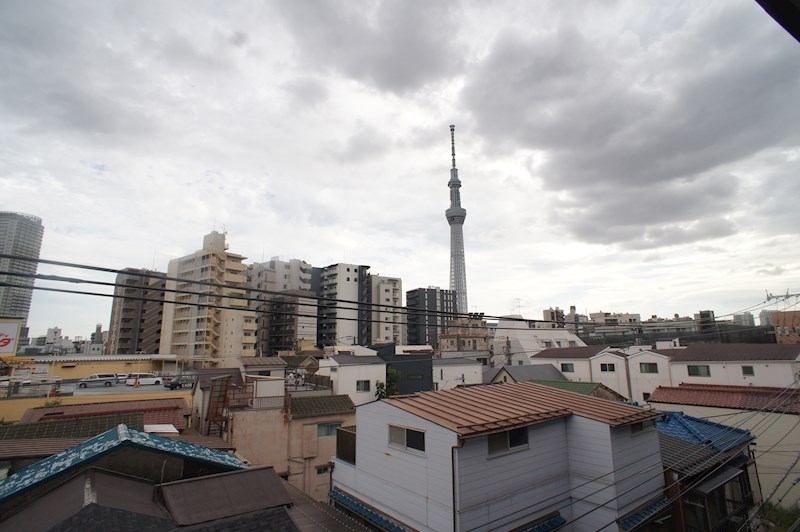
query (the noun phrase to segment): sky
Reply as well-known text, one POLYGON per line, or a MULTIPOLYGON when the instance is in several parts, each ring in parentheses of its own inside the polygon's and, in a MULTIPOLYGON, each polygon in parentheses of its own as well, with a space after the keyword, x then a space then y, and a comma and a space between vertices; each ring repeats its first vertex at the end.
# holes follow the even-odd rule
MULTIPOLYGON (((210 230, 227 231, 230 249, 256 263, 274 256, 303 259, 317 267, 340 262, 370 265, 372 273, 402 278, 404 289, 449 285, 449 229, 443 212, 449 206, 450 124, 454 124, 462 203, 467 211, 464 233, 469 310, 490 315, 518 314, 541 320, 543 308, 576 306, 579 312, 629 312, 667 317, 711 309, 721 316, 757 306, 767 293, 800 293, 800 209, 800 45, 752 0, 695 2, 631 1, 323 1, 1 1, 0 10, 0 209, 39 215, 45 227, 41 258, 113 268, 140 267, 166 271, 169 260, 198 250, 210 230)), ((32 336, 59 325, 66 335, 89 336, 97 322, 108 328, 111 298, 35 291, 29 321, 32 336)), ((113 275, 42 265, 38 271, 113 282, 113 275)), ((72 284, 71 289, 108 290, 72 284)))

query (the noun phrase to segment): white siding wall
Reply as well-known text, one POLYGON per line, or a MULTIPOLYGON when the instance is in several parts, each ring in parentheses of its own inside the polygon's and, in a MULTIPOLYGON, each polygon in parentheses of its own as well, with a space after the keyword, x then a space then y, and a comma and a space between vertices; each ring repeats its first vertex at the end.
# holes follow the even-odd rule
POLYGON ((464 365, 451 365, 433 366, 433 382, 438 385, 438 390, 447 390, 463 384, 482 384, 482 364, 473 364, 464 365))
POLYGON ((333 484, 345 491, 416 529, 442 532, 453 530, 453 501, 451 449, 458 443, 455 433, 392 406, 382 401, 377 401, 358 408, 356 412, 357 438, 356 468, 338 461, 333 473, 333 484), (424 431, 426 451, 423 456, 391 447, 388 443, 388 424, 408 427, 424 431))
MULTIPOLYGON (((550 422, 529 427, 529 449, 489 458, 488 453, 488 437, 482 437, 466 440, 463 447, 457 450, 458 501, 460 530, 492 530, 500 528, 510 528, 523 524, 569 503, 568 460, 563 448, 566 436, 565 419, 550 422)), ((569 520, 570 515, 568 508, 560 512, 569 520)))
POLYGON ((530 360, 534 364, 541 364, 550 363, 564 375, 568 380, 578 382, 592 382, 592 372, 589 359, 579 359, 571 358, 567 359, 551 358, 543 358, 537 357, 530 360), (564 372, 561 368, 561 364, 573 364, 574 368, 574 372, 564 372))
POLYGON ((614 468, 610 429, 609 425, 573 415, 567 421, 567 427, 569 463, 569 476, 573 506, 573 519, 578 519, 572 525, 572 530, 579 531, 617 530, 615 519, 617 518, 616 501, 612 501, 616 496, 613 472, 614 468), (607 506, 600 506, 611 501, 607 506))
POLYGON ((367 364, 365 365, 354 365, 340 366, 338 368, 336 385, 334 389, 334 394, 347 394, 356 406, 371 402, 376 400, 375 394, 377 380, 386 381, 386 368, 385 364, 367 364), (357 392, 357 380, 370 380, 369 392, 357 392))
POLYGON ((658 434, 655 426, 638 433, 632 433, 630 425, 617 428, 610 428, 613 453, 613 466, 618 498, 615 502, 618 512, 618 516, 622 516, 660 494, 664 486, 663 467, 661 461, 658 434))
POLYGON ((631 382, 631 401, 644 402, 643 393, 651 393, 659 386, 672 386, 673 382, 670 375, 669 358, 649 351, 644 351, 628 357, 628 370, 630 374, 631 382), (640 369, 640 363, 656 363, 658 366, 658 374, 642 373, 640 369))
POLYGON ((793 383, 795 373, 799 365, 790 361, 758 361, 750 362, 746 361, 728 362, 721 363, 717 362, 699 362, 672 362, 670 367, 672 382, 676 385, 683 383, 708 384, 721 385, 784 387, 793 383), (708 365, 710 370, 710 377, 696 377, 688 375, 688 365, 708 365), (753 366, 754 376, 744 376, 742 372, 742 366, 753 366))
POLYGON ((591 366, 591 371, 593 382, 600 383, 604 385, 627 398, 631 398, 631 393, 629 387, 626 358, 605 352, 589 359, 591 366), (602 364, 614 364, 614 372, 602 372, 602 364))

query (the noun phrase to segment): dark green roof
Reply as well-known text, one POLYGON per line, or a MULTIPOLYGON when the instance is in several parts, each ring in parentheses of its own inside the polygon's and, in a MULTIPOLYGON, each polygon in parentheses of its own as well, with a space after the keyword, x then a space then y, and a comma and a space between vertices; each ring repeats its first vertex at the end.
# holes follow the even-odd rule
POLYGON ((301 418, 316 417, 328 415, 354 413, 354 404, 348 395, 338 395, 334 396, 293 397, 291 399, 291 406, 292 418, 301 418))
POLYGON ((547 386, 584 395, 591 395, 600 385, 599 383, 587 382, 559 381, 531 380, 530 382, 547 386))
POLYGON ((95 416, 86 416, 63 419, 57 419, 32 423, 20 423, 12 425, 0 426, 0 440, 35 439, 89 438, 90 438, 116 427, 120 424, 124 424, 134 429, 144 430, 143 413, 137 413, 124 413, 95 416))

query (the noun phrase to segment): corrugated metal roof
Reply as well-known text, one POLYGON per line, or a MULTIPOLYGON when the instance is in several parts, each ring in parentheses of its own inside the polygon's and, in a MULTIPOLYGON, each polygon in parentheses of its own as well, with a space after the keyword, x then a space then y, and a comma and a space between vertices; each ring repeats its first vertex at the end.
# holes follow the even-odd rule
POLYGON ((333 396, 291 397, 291 408, 292 418, 296 419, 329 415, 355 413, 354 404, 348 395, 337 395, 333 396))
POLYGON ((140 412, 144 414, 144 423, 150 424, 161 423, 169 423, 183 429, 186 425, 185 416, 191 414, 184 398, 170 398, 168 399, 157 399, 126 401, 116 401, 34 408, 26 410, 21 419, 21 423, 27 423, 41 421, 47 419, 55 419, 108 414, 131 413, 140 412))
POLYGON ((291 504, 291 500, 272 466, 265 466, 160 484, 158 488, 173 519, 179 526, 192 525, 291 504))
POLYGON ((470 437, 564 417, 574 414, 614 426, 620 426, 658 417, 659 412, 526 382, 483 385, 432 392, 424 392, 384 399, 385 402, 456 432, 463 437, 470 437))
POLYGON ((707 361, 711 362, 736 361, 748 361, 785 360, 792 361, 800 359, 800 345, 784 344, 737 344, 691 344, 683 349, 674 349, 656 350, 655 352, 669 357, 674 361, 707 361))
POLYGON ((240 357, 240 362, 244 367, 259 366, 284 367, 288 364, 279 356, 268 356, 266 357, 240 357))
POLYGON ((800 414, 800 389, 786 389, 774 387, 754 387, 738 386, 691 384, 684 384, 674 387, 659 387, 654 390, 647 401, 651 402, 673 404, 681 404, 745 410, 765 410, 789 414, 800 414))
MULTIPOLYGON (((533 355, 532 358, 561 359, 563 358, 588 359, 609 348, 609 345, 597 345, 593 346, 558 348, 547 348, 533 355)), ((617 352, 613 353, 622 356, 626 356, 617 352)))
POLYGON ((557 381, 535 380, 534 383, 569 391, 585 395, 591 395, 600 385, 599 383, 587 382, 557 381))
POLYGON ((124 424, 133 429, 142 430, 144 426, 144 415, 140 412, 128 412, 105 415, 86 416, 75 418, 45 420, 33 423, 19 423, 11 425, 0 426, 0 440, 37 439, 68 438, 89 438, 113 428, 120 424, 124 424))
POLYGON ((248 466, 241 460, 232 454, 203 447, 156 435, 149 434, 121 425, 115 428, 55 455, 51 456, 21 470, 0 483, 0 502, 10 497, 39 485, 54 477, 76 468, 110 452, 117 447, 128 445, 169 454, 230 469, 243 469, 248 466))

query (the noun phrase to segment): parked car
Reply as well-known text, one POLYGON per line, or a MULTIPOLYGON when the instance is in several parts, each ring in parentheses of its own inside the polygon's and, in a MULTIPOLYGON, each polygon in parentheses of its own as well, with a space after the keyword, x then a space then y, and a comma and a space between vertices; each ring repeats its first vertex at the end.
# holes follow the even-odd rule
POLYGON ((79 380, 78 385, 79 388, 86 388, 90 386, 104 386, 109 387, 117 383, 117 378, 116 374, 110 373, 102 373, 100 374, 94 374, 79 380))
POLYGON ((170 379, 164 382, 164 387, 173 390, 186 386, 191 384, 188 378, 184 376, 175 376, 170 379))
POLYGON ((137 380, 139 385, 161 385, 163 378, 151 373, 130 373, 127 380, 125 381, 127 386, 133 386, 137 384, 137 380))
POLYGON ((129 374, 125 373, 127 374, 116 374, 117 382, 120 383, 124 383, 129 378, 129 374))

